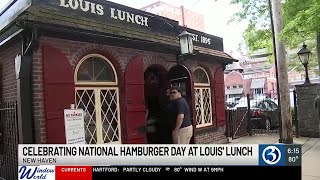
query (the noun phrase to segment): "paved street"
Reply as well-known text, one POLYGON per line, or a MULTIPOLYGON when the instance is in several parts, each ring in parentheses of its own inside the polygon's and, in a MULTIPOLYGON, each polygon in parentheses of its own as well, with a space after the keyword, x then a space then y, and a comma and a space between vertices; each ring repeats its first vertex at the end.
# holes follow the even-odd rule
MULTIPOLYGON (((302 144, 302 180, 320 180, 320 138, 313 138, 301 137, 299 138, 294 138, 294 143, 297 144, 302 144)), ((255 135, 251 137, 248 136, 239 138, 234 140, 230 140, 230 143, 241 144, 261 144, 278 143, 278 137, 275 133, 274 135, 255 135)))

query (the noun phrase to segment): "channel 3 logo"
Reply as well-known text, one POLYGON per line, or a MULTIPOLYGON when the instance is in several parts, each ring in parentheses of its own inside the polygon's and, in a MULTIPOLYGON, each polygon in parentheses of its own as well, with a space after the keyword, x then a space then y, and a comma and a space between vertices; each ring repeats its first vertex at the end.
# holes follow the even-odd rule
POLYGON ((260 148, 261 155, 259 159, 260 159, 260 165, 280 165, 284 163, 285 162, 282 162, 284 158, 282 158, 281 147, 274 145, 267 145, 261 146, 261 144, 259 150, 260 148))
POLYGON ((275 146, 268 146, 263 150, 262 155, 262 157, 265 163, 270 164, 268 165, 273 165, 278 163, 280 161, 281 157, 281 151, 275 146))

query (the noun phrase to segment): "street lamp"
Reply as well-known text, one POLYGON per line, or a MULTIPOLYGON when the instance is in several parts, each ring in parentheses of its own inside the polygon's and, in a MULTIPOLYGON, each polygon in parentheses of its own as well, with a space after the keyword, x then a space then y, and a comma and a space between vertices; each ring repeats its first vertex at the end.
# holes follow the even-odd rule
POLYGON ((301 50, 297 53, 301 62, 303 65, 305 69, 305 75, 306 73, 305 82, 304 84, 309 84, 311 83, 308 75, 308 64, 311 58, 311 51, 306 47, 308 46, 304 44, 301 50))
POLYGON ((193 54, 193 38, 192 34, 184 30, 179 36, 180 42, 181 51, 181 55, 184 55, 193 54))

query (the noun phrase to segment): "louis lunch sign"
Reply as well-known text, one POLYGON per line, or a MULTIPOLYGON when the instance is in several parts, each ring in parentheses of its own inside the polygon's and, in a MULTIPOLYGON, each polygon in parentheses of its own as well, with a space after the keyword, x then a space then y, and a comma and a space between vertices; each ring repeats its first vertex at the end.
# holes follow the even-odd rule
POLYGON ((64 112, 65 131, 66 137, 66 144, 85 144, 85 138, 84 119, 84 113, 82 109, 65 109, 64 112))

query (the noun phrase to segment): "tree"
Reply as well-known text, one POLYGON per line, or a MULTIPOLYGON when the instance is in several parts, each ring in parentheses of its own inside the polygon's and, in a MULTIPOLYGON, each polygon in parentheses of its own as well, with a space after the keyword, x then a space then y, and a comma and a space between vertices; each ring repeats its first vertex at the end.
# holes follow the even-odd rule
POLYGON ((266 49, 268 54, 272 52, 272 33, 270 29, 259 29, 253 24, 249 24, 244 33, 244 37, 247 47, 248 45, 249 51, 250 53, 260 49, 266 49))
MULTIPOLYGON (((286 0, 283 8, 284 28, 281 34, 281 36, 290 47, 297 47, 297 45, 301 45, 301 42, 310 42, 312 46, 308 45, 312 48, 314 53, 317 48, 318 66, 320 63, 320 15, 319 17, 320 11, 320 4, 319 0, 304 0, 303 2, 299 0, 286 0), (315 42, 316 39, 316 44, 315 42), (315 43, 315 48, 314 46, 315 43)), ((315 60, 316 58, 314 55, 311 61, 311 66, 317 64, 315 60)))
POLYGON ((231 0, 231 4, 236 4, 242 6, 241 11, 235 13, 231 18, 230 22, 239 21, 237 22, 244 21, 248 21, 248 26, 245 31, 243 35, 246 45, 249 51, 249 54, 260 49, 267 49, 267 53, 272 53, 272 34, 270 22, 270 15, 268 3, 268 0, 231 0))
MULTIPOLYGON (((316 16, 320 13, 320 2, 317 0, 307 0, 302 2, 301 0, 286 0, 283 5, 284 27, 281 37, 289 47, 286 49, 295 49, 296 51, 288 51, 289 65, 289 69, 294 69, 297 71, 303 71, 303 68, 296 54, 299 48, 304 41, 310 43, 308 46, 311 50, 315 50, 315 47, 311 49, 316 39, 315 32, 319 31, 320 25, 320 17, 316 16)), ((249 54, 259 49, 265 48, 267 52, 273 54, 272 48, 273 46, 270 16, 268 0, 231 0, 231 4, 236 4, 242 6, 241 11, 234 14, 230 21, 230 22, 239 21, 247 21, 250 22, 243 35, 246 45, 249 50, 249 54)), ((309 66, 313 71, 317 65, 314 55, 313 58, 309 66)), ((320 34, 318 33, 318 41, 320 45, 320 34)), ((275 58, 269 57, 270 61, 273 62, 275 58)), ((317 46, 319 50, 317 51, 320 52, 320 46, 317 46)), ((318 52, 318 58, 320 55, 318 52)))
MULTIPOLYGON (((290 53, 288 53, 289 64, 288 62, 289 69, 294 70, 299 72, 303 72, 304 70, 304 68, 301 63, 297 54, 297 53, 301 47, 297 48, 296 48, 290 53)), ((309 65, 309 72, 312 72, 309 74, 317 74, 319 71, 318 66, 317 57, 316 56, 312 56, 311 62, 310 60, 308 67, 309 65)), ((316 52, 316 43, 315 39, 311 39, 313 40, 306 40, 306 44, 307 44, 309 49, 313 52, 316 52)), ((301 41, 303 41, 302 39, 301 41)))

